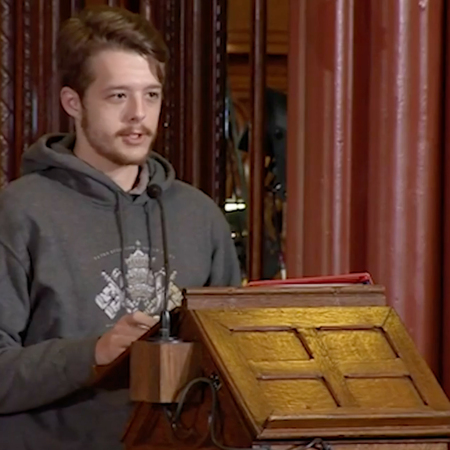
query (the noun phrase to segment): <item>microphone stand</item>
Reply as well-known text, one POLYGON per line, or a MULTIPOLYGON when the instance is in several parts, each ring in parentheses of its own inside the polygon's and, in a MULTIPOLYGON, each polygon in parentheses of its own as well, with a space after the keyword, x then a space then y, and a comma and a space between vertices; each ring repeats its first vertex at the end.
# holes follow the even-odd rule
POLYGON ((161 198, 162 190, 159 185, 153 184, 148 186, 147 191, 150 198, 156 200, 160 210, 165 273, 164 294, 164 302, 160 317, 160 331, 158 337, 145 341, 138 341, 132 344, 130 362, 130 396, 133 401, 163 404, 172 404, 178 402, 179 393, 192 379, 197 377, 200 371, 200 349, 198 344, 191 342, 185 342, 171 336, 171 319, 168 305, 170 272, 167 238, 167 231, 164 208, 161 198))
POLYGON ((170 313, 168 307, 168 296, 170 275, 169 258, 167 239, 167 229, 165 217, 165 211, 164 206, 161 200, 162 190, 160 186, 155 184, 150 184, 147 189, 147 192, 150 198, 156 200, 160 211, 162 240, 163 247, 164 267, 165 272, 164 283, 164 296, 163 307, 160 313, 160 329, 159 340, 164 341, 172 340, 171 335, 171 322, 170 313))

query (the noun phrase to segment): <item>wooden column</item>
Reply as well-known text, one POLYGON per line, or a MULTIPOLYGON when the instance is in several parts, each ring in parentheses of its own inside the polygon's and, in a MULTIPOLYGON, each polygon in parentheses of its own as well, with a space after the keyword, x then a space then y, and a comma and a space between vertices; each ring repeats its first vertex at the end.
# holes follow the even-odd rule
POLYGON ((373 34, 371 56, 369 158, 368 222, 367 238, 368 252, 367 266, 377 282, 386 286, 389 300, 401 316, 421 352, 436 373, 438 367, 439 343, 441 258, 442 241, 440 232, 441 178, 442 159, 440 147, 441 143, 442 59, 442 31, 443 1, 373 0, 371 24, 373 34))
POLYGON ((314 275, 366 270, 371 272, 376 282, 386 286, 388 298, 402 317, 420 350, 436 372, 438 365, 441 229, 441 124, 443 24, 443 0, 372 0, 364 2, 349 0, 292 0, 288 119, 288 202, 287 259, 289 276, 314 275))
POLYGON ((250 133, 250 181, 249 242, 249 280, 256 280, 262 277, 263 254, 264 193, 265 123, 265 90, 266 76, 265 71, 266 49, 267 9, 266 0, 252 0, 252 49, 251 56, 252 98, 252 113, 250 133))
MULTIPOLYGON (((185 32, 186 45, 185 64, 187 62, 186 69, 181 76, 185 78, 183 85, 186 87, 186 93, 187 97, 186 106, 189 109, 184 113, 180 111, 181 114, 185 114, 189 117, 201 117, 204 113, 202 105, 202 93, 204 85, 201 66, 198 62, 202 60, 203 49, 202 34, 202 23, 201 16, 206 3, 199 0, 192 0, 187 3, 185 12, 189 26, 187 26, 185 32)), ((184 171, 186 179, 191 183, 200 187, 201 171, 202 162, 201 159, 201 153, 203 145, 202 138, 204 134, 202 125, 200 121, 197 121, 185 130, 185 143, 191 148, 191 156, 190 158, 185 155, 184 162, 185 166, 184 171)))
POLYGON ((445 29, 446 28, 445 67, 445 92, 444 127, 445 131, 444 138, 444 181, 443 186, 444 190, 443 233, 444 242, 443 251, 443 297, 442 334, 441 351, 442 359, 441 372, 442 384, 448 396, 450 396, 450 175, 450 73, 450 9, 447 5, 445 29))
POLYGON ((355 6, 353 0, 341 0, 332 2, 311 0, 292 0, 291 5, 291 38, 289 55, 288 132, 288 173, 287 267, 289 276, 327 274, 345 272, 350 269, 350 260, 352 141, 352 127, 354 51, 354 20, 355 6))

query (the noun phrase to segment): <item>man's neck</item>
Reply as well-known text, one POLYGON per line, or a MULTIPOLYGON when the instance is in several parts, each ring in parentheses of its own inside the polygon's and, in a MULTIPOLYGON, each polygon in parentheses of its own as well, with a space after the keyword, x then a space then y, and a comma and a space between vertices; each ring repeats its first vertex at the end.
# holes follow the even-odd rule
POLYGON ((139 166, 134 165, 127 166, 117 167, 108 171, 102 171, 106 175, 120 187, 126 192, 131 191, 135 185, 139 174, 139 166))
POLYGON ((139 166, 137 165, 120 166, 110 161, 98 154, 92 151, 83 151, 83 147, 76 142, 73 152, 76 156, 97 170, 105 174, 122 189, 126 192, 128 192, 135 186, 139 173, 139 166))

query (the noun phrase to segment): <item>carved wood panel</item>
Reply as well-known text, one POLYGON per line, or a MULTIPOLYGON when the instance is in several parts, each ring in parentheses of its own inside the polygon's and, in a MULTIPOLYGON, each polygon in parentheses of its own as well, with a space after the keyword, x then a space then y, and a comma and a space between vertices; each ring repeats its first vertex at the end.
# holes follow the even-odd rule
POLYGON ((157 144, 158 151, 167 156, 174 165, 180 177, 209 194, 217 203, 221 203, 224 197, 225 175, 224 167, 226 147, 224 132, 224 111, 226 79, 226 0, 214 0, 206 2, 198 0, 176 0, 159 1, 141 0, 141 12, 152 19, 158 28, 162 31, 169 48, 171 59, 168 69, 164 108, 162 114, 162 132, 157 144))
POLYGON ((26 148, 42 134, 52 131, 66 131, 69 127, 69 122, 59 104, 59 89, 53 56, 55 48, 56 35, 59 24, 82 6, 80 2, 75 0, 62 2, 55 0, 50 1, 40 0, 25 0, 20 2, 12 1, 0 1, 1 30, 0 35, 1 63, 1 90, 0 94, 1 122, 0 153, 2 173, 0 180, 0 188, 19 175, 21 155, 26 148))
POLYGON ((11 155, 8 149, 12 148, 14 141, 14 80, 14 38, 13 34, 14 26, 14 0, 0 2, 0 90, 0 152, 1 164, 0 185, 3 186, 9 177, 12 167, 11 155))

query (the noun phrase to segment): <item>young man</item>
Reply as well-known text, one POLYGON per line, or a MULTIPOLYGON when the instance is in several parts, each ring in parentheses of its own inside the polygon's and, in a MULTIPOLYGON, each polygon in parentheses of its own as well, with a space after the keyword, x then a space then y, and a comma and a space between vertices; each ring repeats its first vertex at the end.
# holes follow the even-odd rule
POLYGON ((166 160, 150 152, 156 133, 160 113, 167 49, 156 30, 141 17, 120 9, 104 8, 85 12, 65 24, 60 33, 58 51, 59 66, 62 79, 61 101, 65 111, 74 119, 76 136, 59 134, 44 136, 23 155, 23 176, 5 189, 0 197, 0 450, 112 450, 121 448, 120 439, 131 410, 127 391, 105 391, 89 386, 93 366, 110 363, 155 323, 162 306, 167 275, 171 309, 180 302, 182 287, 210 285, 238 285, 240 281, 238 265, 228 226, 221 212, 211 200, 199 191, 175 179, 174 170, 166 160), (154 196, 159 196, 164 207, 170 274, 165 272, 161 210, 154 196))

